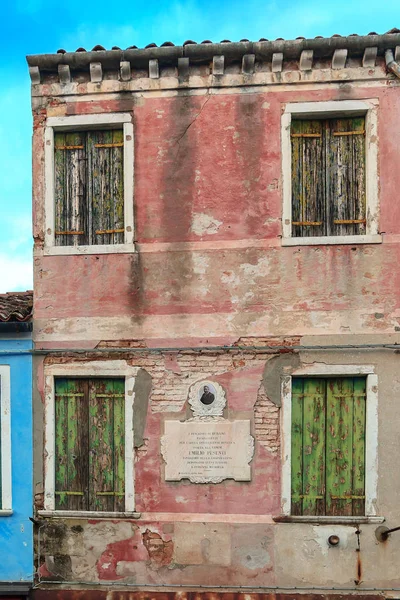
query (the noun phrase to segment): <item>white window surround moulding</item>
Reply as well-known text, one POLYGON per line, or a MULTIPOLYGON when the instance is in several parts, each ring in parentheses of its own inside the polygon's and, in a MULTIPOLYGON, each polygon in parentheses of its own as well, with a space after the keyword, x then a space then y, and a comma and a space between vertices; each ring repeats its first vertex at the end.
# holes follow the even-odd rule
POLYGON ((12 514, 12 486, 11 453, 11 410, 10 365, 0 365, 0 402, 1 424, 1 472, 2 492, 0 516, 8 516, 12 514))
POLYGON ((111 113, 109 114, 77 115, 61 117, 49 117, 46 123, 45 134, 45 229, 44 254, 51 255, 101 254, 118 253, 131 253, 135 251, 134 240, 134 214, 133 205, 134 183, 134 134, 131 113, 111 113), (55 205, 54 192, 55 188, 54 173, 54 131, 68 131, 91 130, 100 128, 109 129, 115 129, 122 126, 124 138, 124 156, 123 160, 124 174, 124 243, 111 245, 55 246, 55 205))
POLYGON ((361 244, 382 243, 382 237, 379 233, 379 193, 378 170, 378 100, 373 98, 364 100, 354 100, 288 103, 284 107, 284 111, 281 118, 282 181, 283 191, 282 226, 282 246, 315 245, 361 244), (309 117, 320 118, 356 116, 365 115, 366 147, 366 235, 338 236, 292 237, 292 197, 291 174, 292 163, 290 130, 292 117, 309 117))
MULTIPOLYGON (((95 378, 118 377, 125 377, 125 509, 122 514, 131 514, 134 519, 135 513, 134 478, 134 446, 133 423, 134 391, 135 378, 140 367, 130 367, 125 360, 91 361, 84 363, 55 364, 44 367, 45 387, 45 440, 44 465, 45 469, 44 484, 45 489, 44 500, 44 514, 50 516, 67 512, 73 515, 75 511, 55 511, 55 386, 54 381, 56 377, 70 378, 75 377, 95 378)), ((97 511, 76 511, 77 514, 97 515, 97 511)))
MULTIPOLYGON (((365 471, 366 475, 365 486, 365 515, 358 517, 364 520, 369 517, 376 517, 382 522, 383 518, 376 515, 377 488, 378 476, 378 379, 373 365, 351 365, 347 364, 339 365, 330 365, 323 363, 315 363, 296 370, 290 375, 283 375, 281 382, 281 393, 282 409, 281 418, 282 444, 282 474, 281 507, 282 515, 299 522, 315 522, 315 517, 311 516, 308 520, 306 516, 298 519, 291 515, 291 426, 292 404, 292 377, 320 376, 326 378, 334 376, 349 376, 366 375, 366 418, 365 471)), ((338 516, 335 520, 354 522, 354 517, 349 515, 348 519, 338 516)), ((334 517, 330 518, 326 516, 320 521, 333 522, 334 517)))

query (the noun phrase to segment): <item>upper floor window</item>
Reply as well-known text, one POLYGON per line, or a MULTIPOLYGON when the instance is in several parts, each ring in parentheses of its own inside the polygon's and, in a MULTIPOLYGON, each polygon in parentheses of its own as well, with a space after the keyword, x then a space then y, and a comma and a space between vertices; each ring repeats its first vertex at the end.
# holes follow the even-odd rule
POLYGON ((122 130, 99 131, 56 132, 54 138, 55 158, 54 162, 55 174, 55 245, 60 246, 67 246, 117 244, 123 243, 124 235, 123 134, 122 130))
POLYGON ((133 175, 134 165, 133 142, 133 127, 130 114, 125 113, 85 115, 48 118, 45 133, 45 254, 105 253, 130 252, 134 249, 133 196, 133 175))
POLYGON ((293 119, 291 127, 292 173, 292 237, 351 235, 366 234, 365 161, 365 117, 313 120, 293 119))
POLYGON ((343 101, 296 103, 287 104, 282 117, 283 245, 335 244, 356 243, 381 243, 381 237, 378 233, 379 211, 377 169, 377 106, 375 100, 365 101, 343 101))

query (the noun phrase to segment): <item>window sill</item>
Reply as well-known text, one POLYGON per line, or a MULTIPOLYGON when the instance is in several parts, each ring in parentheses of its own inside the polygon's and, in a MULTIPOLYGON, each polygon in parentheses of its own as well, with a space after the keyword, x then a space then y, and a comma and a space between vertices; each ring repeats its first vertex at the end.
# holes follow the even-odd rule
POLYGON ((141 517, 141 513, 135 512, 121 512, 89 511, 78 511, 48 510, 39 510, 38 515, 42 517, 62 518, 87 519, 138 519, 141 517))
POLYGON ((12 516, 13 514, 13 510, 11 509, 0 509, 0 517, 5 516, 12 516))
POLYGON ((103 254, 132 253, 136 251, 135 245, 133 244, 98 245, 84 246, 44 246, 44 255, 80 255, 103 254))
POLYGON ((298 238, 294 237, 290 237, 282 238, 282 246, 298 246, 321 245, 366 244, 375 244, 382 243, 383 239, 381 234, 373 234, 369 235, 362 235, 340 236, 322 236, 298 238))
POLYGON ((279 523, 294 523, 317 524, 351 524, 382 523, 385 521, 385 517, 379 516, 312 516, 308 515, 304 516, 279 515, 272 517, 274 522, 279 523))

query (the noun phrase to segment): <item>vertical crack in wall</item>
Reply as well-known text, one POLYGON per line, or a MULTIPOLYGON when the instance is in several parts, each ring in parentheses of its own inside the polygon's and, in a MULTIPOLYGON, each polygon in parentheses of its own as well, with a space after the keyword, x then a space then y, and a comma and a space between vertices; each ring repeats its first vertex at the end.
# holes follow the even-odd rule
POLYGON ((359 527, 358 526, 355 532, 357 536, 357 540, 356 555, 357 559, 355 584, 359 586, 362 582, 362 569, 361 552, 361 548, 360 539, 361 531, 359 527))

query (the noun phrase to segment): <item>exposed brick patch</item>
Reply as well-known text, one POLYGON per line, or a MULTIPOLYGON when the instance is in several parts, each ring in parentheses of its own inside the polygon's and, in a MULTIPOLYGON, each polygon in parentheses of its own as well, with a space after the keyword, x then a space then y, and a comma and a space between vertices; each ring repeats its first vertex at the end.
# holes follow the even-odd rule
MULTIPOLYGON (((243 350, 232 348, 228 350, 214 351, 210 350, 200 352, 185 350, 176 353, 172 356, 167 352, 154 352, 144 349, 140 352, 130 353, 126 351, 119 353, 108 354, 105 352, 101 355, 89 351, 83 355, 65 354, 58 356, 48 356, 45 360, 46 364, 93 361, 94 360, 109 360, 126 359, 131 366, 144 368, 150 375, 152 379, 152 387, 150 399, 152 413, 175 412, 182 411, 187 400, 190 387, 199 380, 217 377, 230 372, 240 371, 258 366, 262 367, 276 354, 270 350, 263 351, 259 350, 253 351, 249 349, 243 350)), ((137 460, 141 459, 141 454, 137 453, 137 460)), ((147 452, 145 447, 142 452, 147 452)))
POLYGON ((177 368, 173 371, 168 369, 169 363, 168 355, 158 354, 136 356, 130 361, 133 366, 140 366, 148 371, 152 378, 152 385, 151 402, 152 412, 180 412, 183 408, 188 396, 188 392, 191 385, 200 380, 215 377, 225 373, 239 370, 254 366, 258 363, 263 366, 274 354, 267 354, 235 351, 222 353, 216 352, 198 353, 194 352, 190 354, 184 353, 177 354, 174 360, 174 364, 177 368))
POLYGON ((274 403, 270 401, 265 392, 263 384, 259 389, 257 399, 254 410, 254 430, 257 441, 271 452, 275 454, 279 451, 280 447, 279 424, 279 408, 274 403))
POLYGON ((159 534, 146 529, 145 533, 143 535, 143 543, 147 550, 149 556, 151 568, 156 569, 169 565, 172 561, 173 549, 173 544, 172 540, 167 541, 163 540, 159 534))

